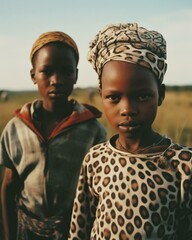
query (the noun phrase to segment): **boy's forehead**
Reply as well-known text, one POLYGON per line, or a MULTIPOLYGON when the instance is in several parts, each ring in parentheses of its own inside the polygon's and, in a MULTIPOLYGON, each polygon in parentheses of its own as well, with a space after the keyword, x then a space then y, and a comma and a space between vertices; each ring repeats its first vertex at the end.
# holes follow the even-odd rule
POLYGON ((40 66, 38 67, 47 66, 55 66, 53 65, 60 66, 72 66, 76 68, 77 66, 77 58, 75 53, 73 49, 69 46, 63 43, 59 42, 52 42, 47 44, 42 47, 37 51, 35 53, 32 61, 33 67, 35 67, 40 66))

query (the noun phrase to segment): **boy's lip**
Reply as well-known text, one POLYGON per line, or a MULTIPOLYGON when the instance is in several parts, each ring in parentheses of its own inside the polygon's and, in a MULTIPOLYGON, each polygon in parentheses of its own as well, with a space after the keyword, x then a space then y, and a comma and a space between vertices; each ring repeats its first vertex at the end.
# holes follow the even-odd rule
POLYGON ((64 96, 65 95, 65 91, 59 90, 51 90, 53 91, 49 91, 48 94, 52 96, 64 96))

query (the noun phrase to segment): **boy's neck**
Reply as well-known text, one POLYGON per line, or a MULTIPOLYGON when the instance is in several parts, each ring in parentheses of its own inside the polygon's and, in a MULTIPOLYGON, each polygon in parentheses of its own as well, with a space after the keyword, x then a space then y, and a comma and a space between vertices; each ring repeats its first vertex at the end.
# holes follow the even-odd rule
POLYGON ((54 119, 59 119, 57 118, 61 119, 64 118, 68 116, 72 113, 73 109, 73 103, 71 101, 67 101, 67 102, 61 105, 55 105, 45 106, 43 103, 42 110, 42 117, 44 117, 54 119))
POLYGON ((48 110, 42 106, 41 113, 40 112, 41 126, 41 132, 44 138, 47 139, 55 128, 57 127, 59 123, 69 116, 70 116, 73 110, 73 102, 68 102, 67 106, 66 104, 61 106, 55 106, 51 109, 48 109, 48 110))

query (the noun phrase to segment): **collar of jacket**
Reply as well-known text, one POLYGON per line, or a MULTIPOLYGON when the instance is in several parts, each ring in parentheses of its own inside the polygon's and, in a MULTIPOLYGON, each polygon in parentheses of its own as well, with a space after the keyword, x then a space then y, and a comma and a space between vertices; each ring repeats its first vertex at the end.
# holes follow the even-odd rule
MULTIPOLYGON (((71 115, 63 119, 52 132, 48 139, 49 140, 58 134, 63 130, 76 124, 87 121, 93 119, 102 117, 102 113, 96 108, 90 105, 86 104, 80 104, 75 100, 72 99, 74 105, 74 109, 71 115)), ((35 100, 32 102, 26 103, 22 108, 15 111, 15 115, 19 118, 31 129, 44 141, 46 141, 45 140, 42 135, 38 129, 35 125, 33 120, 33 116, 36 110, 34 105, 39 105, 41 104, 41 100, 35 100)))

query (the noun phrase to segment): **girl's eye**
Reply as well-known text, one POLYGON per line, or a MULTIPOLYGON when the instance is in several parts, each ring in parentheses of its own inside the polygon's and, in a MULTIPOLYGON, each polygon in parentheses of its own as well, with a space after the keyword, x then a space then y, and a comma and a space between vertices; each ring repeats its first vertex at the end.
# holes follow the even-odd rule
POLYGON ((42 73, 46 75, 51 75, 52 71, 49 69, 45 69, 41 71, 43 72, 42 73))
POLYGON ((120 98, 120 96, 118 95, 110 95, 105 98, 107 99, 113 103, 115 103, 119 102, 120 98))

